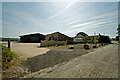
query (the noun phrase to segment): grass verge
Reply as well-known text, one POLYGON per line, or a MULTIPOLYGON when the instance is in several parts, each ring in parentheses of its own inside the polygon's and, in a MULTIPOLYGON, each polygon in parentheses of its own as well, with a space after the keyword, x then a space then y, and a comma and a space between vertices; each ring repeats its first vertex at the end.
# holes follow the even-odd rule
POLYGON ((0 46, 2 50, 2 70, 10 69, 8 68, 11 67, 16 61, 17 57, 10 49, 6 47, 1 44, 0 45, 0 46))

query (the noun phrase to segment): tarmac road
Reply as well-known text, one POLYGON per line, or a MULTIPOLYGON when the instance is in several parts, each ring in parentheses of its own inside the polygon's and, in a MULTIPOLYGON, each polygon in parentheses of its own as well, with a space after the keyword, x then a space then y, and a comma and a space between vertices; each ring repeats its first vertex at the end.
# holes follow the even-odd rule
POLYGON ((118 78, 118 44, 116 43, 113 44, 111 44, 107 46, 96 49, 94 52, 91 52, 85 55, 80 56, 72 60, 71 61, 56 65, 54 67, 50 67, 36 72, 34 73, 29 74, 29 75, 23 77, 32 78, 30 77, 35 78, 118 78))

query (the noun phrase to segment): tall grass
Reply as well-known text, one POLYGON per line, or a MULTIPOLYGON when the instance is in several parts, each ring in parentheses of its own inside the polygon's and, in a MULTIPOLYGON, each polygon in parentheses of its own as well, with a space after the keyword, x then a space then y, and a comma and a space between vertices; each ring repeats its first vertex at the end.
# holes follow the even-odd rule
POLYGON ((2 69, 5 70, 9 68, 12 64, 11 64, 13 59, 17 57, 16 56, 10 49, 6 47, 1 44, 0 47, 1 45, 2 51, 2 69))
POLYGON ((119 45, 120 44, 120 40, 118 40, 119 45))

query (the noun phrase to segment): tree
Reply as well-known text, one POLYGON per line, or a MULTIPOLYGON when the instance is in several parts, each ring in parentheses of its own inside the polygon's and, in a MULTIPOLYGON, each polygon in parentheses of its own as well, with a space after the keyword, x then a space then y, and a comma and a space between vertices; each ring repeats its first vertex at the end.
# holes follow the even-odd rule
POLYGON ((99 43, 109 43, 110 45, 111 41, 109 37, 110 36, 104 36, 99 34, 100 38, 98 40, 99 43))
POLYGON ((117 31, 118 29, 118 34, 120 34, 120 25, 119 23, 118 27, 117 31))
POLYGON ((116 36, 115 40, 116 38, 117 42, 119 40, 119 36, 116 36))
POLYGON ((120 23, 118 26, 118 30, 117 28, 118 32, 117 31, 119 38, 120 41, 120 23))

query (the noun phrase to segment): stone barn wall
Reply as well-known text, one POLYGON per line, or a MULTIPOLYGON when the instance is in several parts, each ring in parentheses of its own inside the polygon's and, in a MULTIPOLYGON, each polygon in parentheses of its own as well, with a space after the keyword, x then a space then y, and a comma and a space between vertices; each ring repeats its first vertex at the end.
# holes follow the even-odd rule
POLYGON ((52 40, 57 41, 55 40, 60 41, 67 41, 67 43, 73 43, 73 39, 61 33, 57 32, 55 33, 54 33, 46 35, 45 41, 46 40, 48 41, 52 40))

